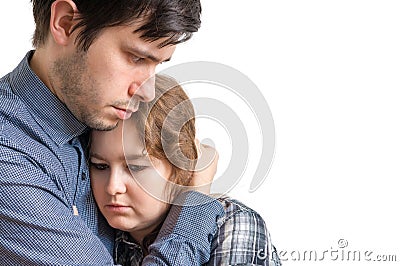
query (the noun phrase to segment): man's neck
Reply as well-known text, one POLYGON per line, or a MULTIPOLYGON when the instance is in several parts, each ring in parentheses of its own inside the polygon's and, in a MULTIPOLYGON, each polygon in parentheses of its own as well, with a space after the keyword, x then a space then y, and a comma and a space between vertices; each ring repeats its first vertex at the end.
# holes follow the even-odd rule
POLYGON ((49 71, 51 63, 50 61, 51 55, 50 57, 48 51, 43 48, 39 48, 34 51, 34 52, 32 56, 29 61, 29 64, 32 70, 46 86, 55 96, 59 98, 56 91, 52 85, 49 78, 49 71))

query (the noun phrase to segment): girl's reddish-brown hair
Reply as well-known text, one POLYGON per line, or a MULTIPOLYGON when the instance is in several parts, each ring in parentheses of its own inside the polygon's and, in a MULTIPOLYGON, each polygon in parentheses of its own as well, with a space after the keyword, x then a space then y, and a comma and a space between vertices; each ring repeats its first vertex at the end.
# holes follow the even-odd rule
POLYGON ((131 117, 135 119, 135 123, 141 136, 148 154, 160 160, 167 160, 172 166, 172 174, 169 181, 179 185, 188 186, 193 176, 197 157, 197 152, 195 140, 195 114, 193 106, 189 98, 181 86, 173 78, 162 75, 156 75, 155 84, 155 98, 152 102, 146 103, 142 103, 138 111, 131 117))
MULTIPOLYGON (((148 155, 155 158, 169 162, 172 167, 172 173, 169 178, 170 183, 166 188, 165 192, 167 201, 171 203, 173 199, 181 190, 181 186, 188 186, 192 180, 198 155, 195 140, 195 113, 192 103, 183 89, 173 78, 162 75, 156 75, 155 84, 155 98, 152 102, 146 103, 141 103, 139 110, 132 115, 133 119, 148 155), (180 186, 174 186, 173 184, 182 185, 180 186)), ((143 239, 144 254, 147 254, 149 245, 153 243, 160 229, 158 228, 143 239)))

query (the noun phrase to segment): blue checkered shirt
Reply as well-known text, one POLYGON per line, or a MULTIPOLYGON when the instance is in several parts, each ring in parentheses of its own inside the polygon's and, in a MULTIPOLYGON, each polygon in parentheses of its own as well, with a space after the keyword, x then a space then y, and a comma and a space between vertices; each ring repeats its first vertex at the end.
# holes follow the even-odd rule
MULTIPOLYGON (((34 52, 29 52, 15 70, 0 79, 0 265, 113 265, 112 253, 114 241, 114 231, 108 226, 96 207, 90 188, 89 173, 84 154, 84 145, 82 134, 88 131, 87 127, 76 119, 63 103, 58 100, 40 80, 31 69, 28 62, 34 52), (74 205, 79 215, 74 215, 74 205)), ((152 250, 143 265, 198 265, 209 259, 210 237, 216 231, 215 219, 223 214, 223 207, 216 202, 208 200, 203 207, 178 207, 171 210, 160 234, 156 240, 152 250), (199 214, 205 218, 201 221, 195 219, 199 214)), ((184 201, 206 200, 207 196, 193 192, 182 196, 184 201)))
MULTIPOLYGON (((208 266, 233 265, 253 265, 280 266, 282 265, 277 253, 276 249, 271 242, 271 238, 266 226, 265 222, 259 214, 239 201, 227 197, 219 199, 223 206, 226 214, 219 218, 217 222, 217 231, 212 240, 210 260, 203 265, 208 266)), ((144 252, 141 246, 131 237, 129 233, 122 231, 118 231, 116 235, 114 256, 116 261, 124 266, 140 266, 144 256, 144 252)))

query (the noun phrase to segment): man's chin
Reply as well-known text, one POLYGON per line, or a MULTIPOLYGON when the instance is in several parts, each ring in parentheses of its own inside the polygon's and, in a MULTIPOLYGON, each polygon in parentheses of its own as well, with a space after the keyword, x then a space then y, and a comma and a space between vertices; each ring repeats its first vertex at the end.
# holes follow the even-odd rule
POLYGON ((94 124, 92 120, 92 123, 85 123, 92 129, 94 129, 100 131, 110 131, 118 127, 119 122, 120 120, 115 121, 117 122, 110 122, 108 123, 104 121, 98 121, 95 123, 94 124))

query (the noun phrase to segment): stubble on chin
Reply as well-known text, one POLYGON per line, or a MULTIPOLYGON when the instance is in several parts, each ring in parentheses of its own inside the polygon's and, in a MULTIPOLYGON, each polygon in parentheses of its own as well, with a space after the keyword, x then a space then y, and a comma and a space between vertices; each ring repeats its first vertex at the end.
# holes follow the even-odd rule
POLYGON ((87 61, 87 54, 84 52, 78 52, 74 54, 57 60, 53 64, 50 71, 50 77, 53 84, 58 84, 57 96, 67 107, 74 116, 81 122, 93 129, 101 131, 109 131, 115 129, 118 125, 119 121, 114 122, 110 121, 108 122, 94 105, 100 102, 100 97, 96 89, 97 88, 96 81, 92 79, 88 72, 87 61))
POLYGON ((97 121, 99 122, 91 125, 90 125, 86 123, 91 129, 94 129, 100 131, 109 131, 113 130, 118 127, 120 121, 116 121, 118 122, 114 125, 107 125, 103 122, 101 121, 97 121))

